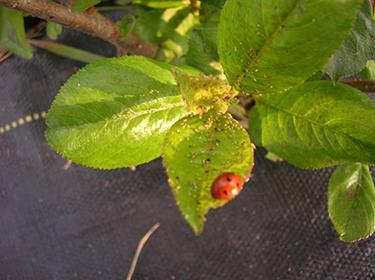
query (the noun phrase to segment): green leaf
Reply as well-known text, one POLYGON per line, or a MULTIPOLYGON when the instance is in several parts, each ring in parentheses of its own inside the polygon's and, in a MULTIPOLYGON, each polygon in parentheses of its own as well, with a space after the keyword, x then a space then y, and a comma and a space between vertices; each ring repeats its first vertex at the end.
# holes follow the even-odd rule
POLYGON ((160 9, 169 8, 174 8, 189 5, 189 0, 166 0, 162 1, 154 0, 133 0, 132 3, 137 4, 143 5, 152 8, 162 8, 160 9))
POLYGON ((309 82, 312 81, 322 80, 323 75, 322 71, 319 71, 317 72, 306 80, 307 81, 309 82))
POLYGON ((130 32, 134 29, 135 23, 135 19, 133 15, 126 15, 122 17, 119 24, 119 27, 121 35, 121 39, 125 39, 130 32))
POLYGON ((223 173, 230 172, 237 174, 245 179, 249 177, 253 164, 253 149, 248 136, 246 132, 239 123, 228 114, 218 114, 214 112, 209 112, 201 116, 189 116, 176 123, 167 134, 163 152, 163 163, 167 170, 172 191, 182 213, 184 217, 198 235, 202 232, 206 214, 210 208, 216 208, 224 205, 227 201, 217 200, 211 196, 211 185, 216 178, 223 173))
POLYGON ((222 9, 226 1, 227 0, 201 0, 202 4, 202 8, 204 9, 205 4, 212 6, 216 6, 214 7, 218 8, 222 9))
POLYGON ((368 166, 356 163, 338 167, 330 179, 328 193, 328 207, 329 215, 342 241, 353 242, 367 237, 374 233, 375 229, 375 189, 371 174, 368 166))
POLYGON ((302 83, 322 68, 328 61, 330 57, 345 39, 353 25, 359 8, 364 0, 280 0, 276 1, 256 0, 227 0, 222 13, 219 28, 219 36, 218 46, 220 59, 230 84, 239 89, 250 94, 256 92, 265 93, 283 91, 302 83))
POLYGON ((86 51, 63 44, 53 42, 49 41, 39 40, 30 40, 31 43, 35 46, 43 49, 60 56, 78 61, 85 63, 91 63, 103 58, 105 57, 86 51))
POLYGON ((51 40, 56 40, 58 37, 62 32, 62 25, 52 22, 48 22, 47 24, 46 31, 48 38, 53 39, 51 40))
POLYGON ((75 0, 73 4, 72 9, 76 11, 84 11, 91 7, 96 5, 100 3, 102 1, 100 0, 75 0))
POLYGON ((142 9, 138 9, 137 14, 137 20, 135 24, 134 31, 137 34, 143 39, 161 46, 161 49, 158 55, 158 58, 167 62, 173 61, 183 56, 188 51, 188 36, 191 30, 197 22, 197 19, 192 15, 190 7, 186 8, 176 8, 163 10, 159 9, 152 10, 142 9))
POLYGON ((369 60, 366 64, 366 65, 365 69, 361 72, 361 79, 364 80, 370 80, 374 81, 375 79, 375 61, 373 60, 369 60))
POLYGON ((178 87, 187 107, 188 111, 197 114, 202 114, 212 109, 217 112, 226 113, 231 101, 237 92, 232 90, 225 80, 222 80, 218 78, 200 75, 193 75, 182 72, 176 72, 175 75, 178 87))
POLYGON ((315 81, 307 83, 283 93, 278 93, 256 98, 258 103, 250 113, 249 120, 249 128, 250 134, 255 143, 266 148, 296 166, 304 168, 317 168, 350 162, 361 162, 365 164, 375 164, 375 107, 373 102, 364 94, 355 89, 338 83, 335 87, 330 81, 315 81))
POLYGON ((46 137, 50 145, 56 152, 78 164, 96 168, 109 169, 133 166, 150 161, 160 156, 166 133, 172 125, 186 114, 181 96, 178 91, 174 77, 171 72, 171 66, 166 64, 142 57, 131 56, 112 59, 104 59, 87 66, 70 78, 60 91, 47 115, 47 126, 46 137))
POLYGON ((350 76, 358 73, 365 67, 367 60, 375 55, 375 22, 372 17, 372 5, 370 0, 365 0, 358 14, 356 22, 352 30, 342 46, 339 48, 329 62, 325 69, 332 79, 337 80, 341 78, 350 76))
POLYGON ((26 38, 24 26, 24 19, 22 13, 12 9, 5 8, 0 6, 0 47, 8 49, 16 55, 24 58, 29 59, 33 56, 32 49, 26 38))
POLYGON ((184 58, 186 63, 199 69, 204 73, 208 75, 213 75, 220 74, 222 70, 219 59, 217 48, 217 32, 220 16, 221 9, 214 6, 203 3, 201 14, 201 23, 193 28, 190 35, 188 50, 184 58))

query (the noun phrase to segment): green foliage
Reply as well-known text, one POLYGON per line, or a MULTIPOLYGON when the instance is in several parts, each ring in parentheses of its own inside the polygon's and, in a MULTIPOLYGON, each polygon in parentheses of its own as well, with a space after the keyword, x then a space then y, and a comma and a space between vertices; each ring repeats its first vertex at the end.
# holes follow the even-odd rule
POLYGON ((365 67, 367 60, 375 55, 375 22, 372 17, 372 7, 371 0, 365 0, 357 16, 356 22, 352 30, 342 46, 337 50, 335 54, 330 60, 325 70, 329 74, 332 79, 337 80, 341 78, 350 76, 358 73, 365 67))
POLYGON ((202 9, 203 11, 205 9, 205 5, 214 6, 214 7, 222 9, 226 1, 227 0, 201 0, 202 4, 202 9))
POLYGON ((189 4, 189 0, 167 0, 163 1, 153 0, 133 0, 132 2, 135 4, 143 5, 152 8, 158 8, 162 9, 167 8, 174 8, 188 5, 189 4))
POLYGON ((204 221, 204 217, 210 208, 216 208, 224 205, 226 201, 215 200, 211 195, 211 186, 216 177, 226 172, 232 172, 245 178, 249 177, 253 163, 253 153, 250 141, 245 130, 228 114, 218 114, 211 111, 201 116, 197 116, 191 115, 181 120, 174 125, 168 133, 165 141, 163 162, 167 170, 172 191, 183 215, 187 221, 192 227, 197 235, 202 232, 204 221))
POLYGON ((326 80, 307 83, 283 93, 267 95, 257 98, 257 104, 250 114, 249 119, 249 131, 255 143, 265 147, 296 166, 304 168, 319 168, 347 162, 361 162, 365 164, 375 164, 375 107, 373 102, 364 94, 350 87, 339 84, 335 86, 326 80))
POLYGON ((219 58, 217 48, 217 32, 220 16, 221 8, 204 2, 202 7, 200 24, 195 26, 191 32, 188 46, 188 50, 184 58, 186 63, 200 69, 204 73, 208 75, 214 75, 222 73, 221 65, 219 63, 219 58))
POLYGON ((357 163, 339 166, 330 179, 328 191, 328 205, 329 215, 339 235, 341 240, 351 242, 357 241, 373 234, 375 230, 375 188, 372 180, 370 171, 368 166, 357 163))
POLYGON ((150 10, 148 9, 139 9, 136 14, 137 20, 135 24, 134 31, 137 34, 142 38, 155 44, 161 46, 158 54, 158 58, 167 62, 171 62, 177 60, 187 52, 188 48, 189 34, 194 25, 198 23, 197 19, 192 15, 190 7, 177 7, 179 8, 161 9, 150 10))
POLYGON ((70 78, 61 90, 48 113, 46 137, 52 148, 63 156, 83 165, 96 168, 107 169, 133 166, 147 162, 160 156, 166 133, 172 125, 186 114, 181 97, 178 92, 174 78, 168 65, 141 57, 125 57, 123 58, 102 60, 86 67, 70 78))
MULTIPOLYGON (((374 211, 375 195, 368 165, 375 165, 375 105, 366 95, 346 85, 321 80, 324 70, 336 79, 359 73, 366 66, 361 75, 365 79, 374 79, 374 62, 366 60, 375 53, 375 27, 370 15, 369 0, 201 0, 201 8, 185 0, 136 0, 134 33, 160 47, 156 59, 181 65, 177 66, 140 57, 125 57, 98 61, 78 72, 64 85, 48 113, 46 137, 54 150, 77 163, 92 167, 106 169, 126 167, 145 163, 162 155, 173 193, 183 215, 197 234, 202 232, 205 216, 210 209, 223 206, 227 201, 213 199, 210 186, 218 176, 227 172, 236 173, 244 179, 249 177, 253 164, 253 147, 247 133, 228 111, 244 124, 247 116, 245 110, 255 101, 249 115, 249 133, 256 144, 266 147, 269 151, 267 158, 276 161, 285 160, 301 168, 318 168, 342 164, 331 178, 329 189, 329 212, 342 240, 353 241, 367 236, 374 231, 375 215, 374 211)), ((124 16, 120 22, 120 28, 123 38, 133 29, 131 16, 124 16)), ((77 1, 83 10, 99 1, 77 1)))
POLYGON ((373 60, 369 60, 368 62, 367 60, 366 66, 361 73, 361 79, 364 80, 375 80, 375 61, 373 60))
POLYGON ((102 1, 100 0, 75 0, 73 3, 72 9, 76 11, 84 11, 89 8, 98 4, 102 1))
POLYGON ((51 40, 56 40, 60 34, 61 34, 63 29, 62 25, 52 22, 48 22, 47 24, 46 31, 48 38, 53 39, 51 40))
POLYGON ((263 93, 283 91, 300 84, 322 68, 327 62, 329 58, 342 43, 353 25, 357 11, 363 0, 290 0, 268 1, 228 0, 224 7, 219 28, 219 39, 218 43, 220 59, 230 84, 247 93, 259 92, 263 93))
POLYGON ((135 23, 135 19, 133 15, 126 15, 121 18, 119 25, 122 39, 126 38, 129 33, 134 29, 135 23))
POLYGON ((26 38, 24 26, 24 21, 22 13, 15 10, 10 9, 6 8, 0 6, 0 47, 8 49, 15 54, 24 58, 28 59, 32 58, 32 49, 26 38))

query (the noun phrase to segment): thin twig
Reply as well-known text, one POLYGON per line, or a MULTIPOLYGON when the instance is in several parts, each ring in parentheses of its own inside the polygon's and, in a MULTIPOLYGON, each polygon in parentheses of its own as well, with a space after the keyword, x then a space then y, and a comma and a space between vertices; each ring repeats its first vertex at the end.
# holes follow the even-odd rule
POLYGON ((117 25, 108 19, 106 18, 74 11, 66 6, 47 0, 0 0, 0 4, 4 5, 4 6, 22 11, 33 16, 74 28, 74 29, 96 36, 117 46, 119 45, 119 30, 117 25))
POLYGON ((112 21, 108 18, 98 13, 92 13, 94 14, 74 11, 68 7, 48 0, 0 0, 0 5, 10 8, 18 10, 35 17, 41 18, 45 20, 61 24, 70 27, 74 29, 102 39, 112 44, 123 53, 127 53, 152 57, 156 55, 157 47, 149 42, 145 41, 134 35, 129 34, 124 42, 120 37, 121 33, 118 24, 112 21))
POLYGON ((157 223, 148 231, 140 241, 137 248, 130 267, 126 280, 131 280, 134 272, 141 252, 145 244, 154 232, 159 228, 160 224, 158 223, 157 223))

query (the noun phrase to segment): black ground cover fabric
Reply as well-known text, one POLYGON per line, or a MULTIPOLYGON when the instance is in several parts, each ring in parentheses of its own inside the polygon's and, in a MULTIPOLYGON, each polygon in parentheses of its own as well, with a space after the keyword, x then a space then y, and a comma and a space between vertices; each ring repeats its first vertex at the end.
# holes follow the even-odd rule
MULTIPOLYGON (((50 150, 43 136, 45 126, 41 119, 0 134, 0 280, 65 280, 76 279, 97 280, 101 279, 120 280, 125 278, 138 241, 153 224, 159 222, 161 226, 148 242, 143 250, 133 279, 329 279, 375 279, 375 242, 374 238, 354 244, 347 244, 340 242, 328 218, 326 204, 326 188, 332 169, 313 171, 299 170, 285 163, 274 163, 263 158, 265 153, 262 149, 256 149, 256 163, 252 179, 238 198, 223 208, 209 213, 204 233, 197 238, 181 216, 169 190, 165 173, 159 159, 141 166, 134 172, 127 169, 111 171, 99 171, 73 165, 65 171, 66 161, 50 150)), ((27 61, 13 56, 0 64, 0 126, 31 114, 47 110, 59 88, 70 75, 77 71, 82 64, 67 60, 37 49, 33 60, 27 61)), ((111 47, 101 41, 73 32, 64 31, 61 41, 107 55, 114 51, 111 47)))

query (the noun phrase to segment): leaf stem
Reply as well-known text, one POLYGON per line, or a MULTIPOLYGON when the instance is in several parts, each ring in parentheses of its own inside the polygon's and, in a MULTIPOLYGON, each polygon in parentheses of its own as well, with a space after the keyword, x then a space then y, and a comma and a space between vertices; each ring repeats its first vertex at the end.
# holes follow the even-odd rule
POLYGON ((71 59, 85 63, 91 63, 97 60, 104 58, 103 56, 96 54, 80 49, 69 46, 64 44, 58 43, 53 42, 45 40, 34 40, 30 39, 29 41, 32 45, 46 50, 57 55, 58 55, 71 59))

